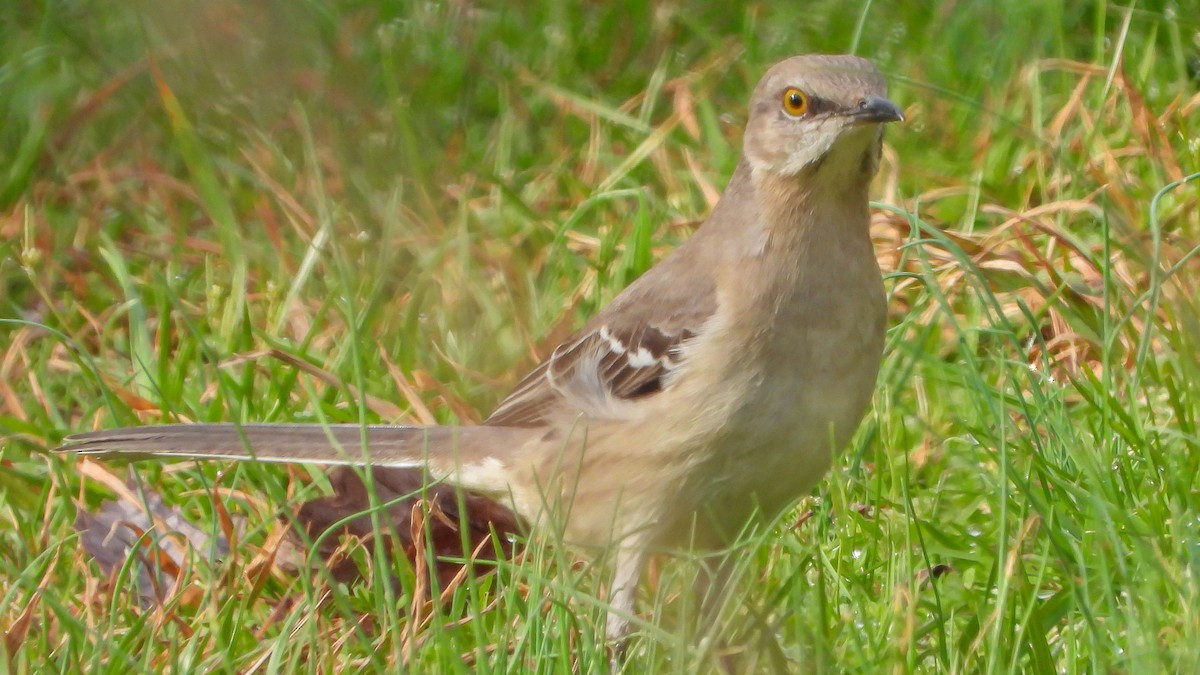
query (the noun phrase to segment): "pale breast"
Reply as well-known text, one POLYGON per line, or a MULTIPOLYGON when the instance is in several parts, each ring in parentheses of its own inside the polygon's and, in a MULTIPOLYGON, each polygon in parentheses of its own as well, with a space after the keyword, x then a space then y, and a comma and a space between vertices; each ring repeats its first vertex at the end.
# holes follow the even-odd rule
MULTIPOLYGON (((743 349, 740 359, 731 360, 720 390, 738 394, 708 401, 709 412, 722 423, 704 431, 712 434, 700 446, 701 461, 696 462, 684 485, 682 499, 695 505, 700 522, 709 522, 714 546, 735 536, 755 512, 769 518, 791 505, 825 475, 834 454, 845 445, 861 421, 873 392, 882 354, 886 316, 885 301, 879 271, 872 258, 856 266, 851 265, 814 280, 793 285, 790 296, 778 298, 779 305, 770 325, 751 325, 732 317, 728 325, 714 327, 713 342, 703 347, 718 352, 743 349)), ((719 390, 715 381, 708 391, 719 390)))

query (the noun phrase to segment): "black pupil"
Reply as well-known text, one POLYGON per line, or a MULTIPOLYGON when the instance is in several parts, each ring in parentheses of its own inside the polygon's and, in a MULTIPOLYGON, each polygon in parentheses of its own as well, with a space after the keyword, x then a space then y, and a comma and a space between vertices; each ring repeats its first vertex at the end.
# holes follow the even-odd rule
POLYGON ((798 109, 802 107, 803 103, 803 97, 798 93, 794 92, 789 95, 789 105, 791 108, 798 109))

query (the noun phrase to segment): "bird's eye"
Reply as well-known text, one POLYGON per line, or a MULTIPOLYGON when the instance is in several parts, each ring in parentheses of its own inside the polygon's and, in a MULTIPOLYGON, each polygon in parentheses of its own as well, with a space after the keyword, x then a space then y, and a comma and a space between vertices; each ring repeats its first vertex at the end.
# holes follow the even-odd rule
POLYGON ((803 91, 797 88, 791 87, 784 92, 782 100, 782 105, 785 112, 791 116, 798 117, 804 114, 809 109, 809 98, 803 91))

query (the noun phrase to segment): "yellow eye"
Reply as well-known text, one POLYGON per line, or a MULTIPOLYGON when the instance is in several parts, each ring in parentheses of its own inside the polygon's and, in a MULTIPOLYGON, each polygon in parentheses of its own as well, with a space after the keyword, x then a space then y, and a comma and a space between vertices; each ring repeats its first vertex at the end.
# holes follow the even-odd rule
POLYGON ((797 88, 791 87, 784 92, 782 99, 782 105, 785 112, 792 116, 801 116, 808 110, 809 104, 808 96, 801 90, 797 88))

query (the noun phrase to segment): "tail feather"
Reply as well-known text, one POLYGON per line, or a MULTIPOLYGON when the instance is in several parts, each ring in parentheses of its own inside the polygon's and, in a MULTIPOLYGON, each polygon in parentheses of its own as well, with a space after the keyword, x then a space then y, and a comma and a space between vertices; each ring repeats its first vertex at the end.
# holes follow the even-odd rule
POLYGON ((118 456, 136 460, 155 458, 223 459, 228 460, 412 468, 425 467, 434 479, 448 479, 464 488, 492 493, 508 491, 506 457, 511 457, 532 436, 529 429, 494 427, 262 424, 182 424, 102 430, 69 436, 57 451, 87 455, 118 456))
POLYGON ((299 531, 318 541, 318 553, 330 566, 335 579, 349 582, 361 573, 353 559, 340 556, 342 538, 327 533, 356 536, 370 549, 382 544, 390 554, 404 555, 414 562, 422 550, 432 554, 429 571, 445 586, 462 570, 461 559, 498 560, 512 556, 515 536, 525 528, 522 519, 509 507, 508 467, 495 456, 509 454, 528 436, 527 430, 487 428, 485 434, 470 427, 257 424, 192 424, 125 428, 84 433, 68 437, 58 451, 84 455, 117 456, 130 459, 181 458, 342 465, 330 474, 333 494, 303 502, 294 516, 299 531), (379 502, 386 505, 383 530, 377 529, 370 512, 379 502), (364 483, 362 470, 347 465, 371 466, 372 490, 364 483), (427 515, 416 529, 413 519, 422 501, 427 515), (426 484, 430 478, 445 478, 464 490, 442 483, 426 484))

